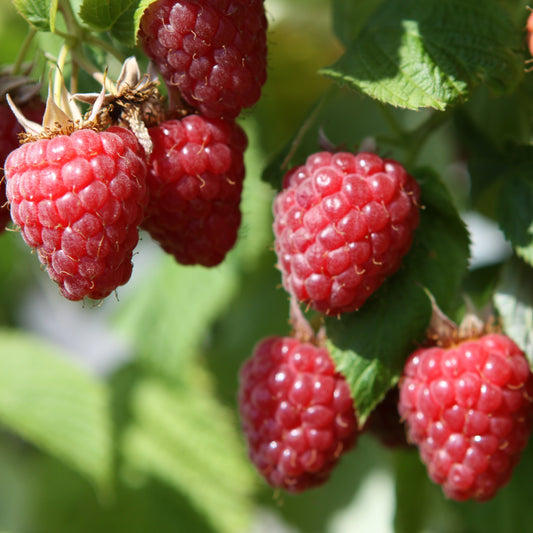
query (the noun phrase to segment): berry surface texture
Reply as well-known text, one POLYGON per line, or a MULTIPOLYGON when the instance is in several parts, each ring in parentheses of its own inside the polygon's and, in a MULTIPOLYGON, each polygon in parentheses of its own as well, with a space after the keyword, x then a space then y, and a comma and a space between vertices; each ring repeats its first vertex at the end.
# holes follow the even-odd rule
POLYGON ((243 157, 247 144, 247 139, 243 130, 235 122, 208 118, 193 114, 181 120, 169 120, 149 130, 154 145, 148 168, 148 185, 150 197, 143 226, 157 242, 181 264, 198 264, 209 267, 219 264, 236 242, 241 221, 240 203, 245 170, 243 157))
MULTIPOLYGON (((4 168, 6 159, 10 152, 19 147, 19 142, 18 135, 24 130, 21 126, 7 104, 0 104, 0 168, 4 168)), ((0 233, 3 231, 11 219, 9 206, 7 201, 4 174, 2 169, 0 172, 0 233)), ((44 110, 44 104, 33 104, 22 107, 24 114, 31 120, 37 122, 41 121, 44 110)))
POLYGON ((188 0, 177 2, 173 0, 159 0, 148 7, 141 20, 139 39, 147 56, 154 62, 169 85, 177 87, 185 101, 206 116, 211 117, 235 118, 243 108, 247 108, 256 103, 260 96, 262 85, 266 82, 267 46, 266 37, 267 21, 262 0, 188 0))
POLYGON ((502 334, 488 334, 480 338, 465 341, 447 349, 438 347, 422 348, 414 352, 408 360, 401 383, 399 411, 408 426, 408 439, 418 446, 422 460, 427 467, 430 478, 442 487, 447 497, 460 501, 471 499, 482 501, 489 500, 508 482, 531 433, 532 401, 533 382, 528 363, 524 355, 512 340, 502 334))
POLYGON ((285 289, 301 302, 306 302, 314 309, 328 315, 337 315, 359 309, 386 278, 398 270, 413 241, 413 233, 419 222, 419 186, 400 164, 390 159, 383 159, 374 153, 320 152, 308 157, 305 164, 292 169, 284 176, 283 189, 273 202, 275 247, 285 289))
POLYGON ((145 156, 133 133, 121 127, 112 127, 103 133, 86 129, 78 130, 71 134, 26 143, 10 154, 6 162, 7 194, 14 223, 19 226, 25 242, 37 251, 38 257, 52 279, 57 282, 63 295, 69 300, 80 300, 84 298, 101 299, 129 280, 132 269, 131 256, 139 238, 138 227, 142 220, 147 199, 145 156))
POLYGON ((251 460, 270 485, 294 493, 322 485, 329 477, 340 456, 355 444, 358 434, 353 402, 345 379, 335 371, 334 365, 326 349, 288 337, 270 337, 263 340, 257 345, 251 358, 244 363, 240 373, 239 405, 244 434, 247 440, 251 460))

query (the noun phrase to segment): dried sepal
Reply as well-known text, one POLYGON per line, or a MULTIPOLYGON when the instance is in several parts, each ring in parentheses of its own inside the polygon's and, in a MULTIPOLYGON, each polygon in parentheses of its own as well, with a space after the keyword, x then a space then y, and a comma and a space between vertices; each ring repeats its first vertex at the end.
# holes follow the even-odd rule
POLYGON ((50 138, 60 135, 69 135, 74 131, 78 129, 98 129, 96 122, 90 119, 84 118, 80 110, 65 86, 61 74, 58 69, 55 75, 60 77, 55 92, 50 75, 48 92, 42 124, 39 124, 26 118, 13 99, 10 94, 6 94, 6 100, 11 109, 26 132, 20 135, 20 143, 31 142, 43 138, 50 138))
POLYGON ((426 345, 434 345, 447 348, 460 343, 466 340, 478 338, 489 333, 501 333, 501 328, 493 313, 488 309, 480 310, 476 308, 468 296, 464 295, 466 306, 466 312, 459 325, 451 319, 441 310, 432 294, 428 291, 426 291, 432 306, 432 314, 429 326, 426 332, 426 345))
POLYGON ((125 60, 115 85, 107 77, 107 72, 98 73, 93 76, 103 87, 101 93, 83 93, 72 95, 75 99, 88 104, 92 106, 91 116, 104 128, 113 125, 123 126, 132 130, 145 150, 147 154, 151 153, 152 147, 152 142, 147 128, 158 124, 166 118, 161 104, 162 98, 157 88, 159 81, 157 74, 150 65, 146 74, 141 74, 139 66, 135 57, 131 56, 125 60), (98 104, 98 110, 94 109, 98 104))

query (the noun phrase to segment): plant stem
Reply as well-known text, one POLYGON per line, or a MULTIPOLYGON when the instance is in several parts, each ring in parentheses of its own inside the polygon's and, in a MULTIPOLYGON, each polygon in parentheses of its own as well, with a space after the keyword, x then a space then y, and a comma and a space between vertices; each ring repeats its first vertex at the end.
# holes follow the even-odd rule
POLYGON ((15 62, 13 66, 13 75, 17 75, 20 71, 24 60, 35 35, 36 35, 37 31, 36 29, 30 26, 30 28, 23 42, 18 54, 15 62))
POLYGON ((54 77, 53 92, 53 97, 54 101, 57 105, 61 107, 61 98, 63 83, 63 75, 65 63, 70 49, 66 42, 61 48, 58 56, 56 68, 57 69, 54 77))
POLYGON ((449 111, 443 111, 441 112, 433 112, 430 117, 413 131, 412 131, 407 134, 409 139, 406 145, 407 155, 405 163, 407 167, 413 166, 422 148, 433 132, 441 126, 449 118, 449 111))
POLYGON ((95 45, 114 57, 122 64, 125 60, 124 55, 120 53, 110 44, 95 36, 91 34, 87 33, 84 37, 84 42, 95 45))
POLYGON ((403 128, 394 116, 389 107, 390 106, 380 103, 379 108, 381 112, 389 127, 396 136, 401 138, 407 136, 408 132, 403 128))

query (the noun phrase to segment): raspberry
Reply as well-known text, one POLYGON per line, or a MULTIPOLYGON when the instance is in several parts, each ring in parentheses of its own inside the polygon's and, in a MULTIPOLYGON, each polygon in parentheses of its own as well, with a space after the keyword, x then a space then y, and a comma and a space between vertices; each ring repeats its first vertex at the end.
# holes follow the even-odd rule
POLYGON ((270 485, 295 493, 323 484, 343 453, 354 445, 358 434, 354 408, 347 382, 336 370, 326 349, 289 337, 272 337, 262 340, 255 348, 252 357, 243 364, 240 374, 239 405, 243 429, 248 442, 249 455, 254 464, 270 485))
POLYGON ((395 449, 407 448, 411 446, 406 438, 405 427, 398 414, 399 388, 393 387, 387 393, 384 398, 371 413, 363 429, 364 433, 369 433, 375 436, 384 447, 395 449))
POLYGON ((153 145, 148 171, 148 185, 150 196, 145 219, 142 225, 167 253, 171 253, 180 264, 198 264, 209 267, 219 264, 236 241, 241 220, 240 201, 245 170, 243 156, 248 141, 244 132, 235 122, 190 115, 180 120, 169 120, 149 130, 153 145))
POLYGON ((419 221, 419 186, 398 162, 365 152, 359 154, 319 152, 308 157, 305 164, 292 169, 284 176, 283 189, 273 201, 275 247, 285 289, 300 301, 325 314, 334 315, 357 310, 388 276, 397 271, 412 242, 413 233, 419 221))
POLYGON ((488 334, 476 339, 463 341, 447 349, 439 347, 421 348, 414 352, 407 361, 401 384, 399 413, 406 421, 409 439, 418 446, 422 461, 427 465, 429 478, 442 486, 446 497, 460 501, 471 498, 480 501, 491 499, 499 489, 508 482, 531 433, 532 397, 533 380, 527 359, 514 342, 503 334, 488 334))
MULTIPOLYGON (((17 120, 15 116, 6 104, 0 104, 0 169, 4 168, 5 161, 10 152, 19 147, 18 135, 23 131, 22 127, 17 120)), ((1 234, 10 220, 11 220, 5 190, 5 183, 3 170, 0 170, 0 232, 1 234)), ((40 122, 44 112, 44 104, 35 102, 31 102, 25 106, 21 106, 21 109, 27 118, 35 122, 40 122)))
POLYGON ((146 54, 157 66, 168 84, 178 87, 185 101, 208 117, 235 118, 243 108, 251 107, 259 99, 262 85, 266 82, 266 34, 267 24, 263 0, 158 0, 148 7, 141 18, 139 38, 146 54))
POLYGON ((143 151, 132 132, 120 127, 112 127, 102 133, 83 128, 70 134, 41 139, 24 144, 10 154, 6 162, 7 195, 10 202, 12 220, 18 225, 27 244, 36 250, 49 275, 60 287, 60 291, 68 300, 79 300, 85 298, 102 299, 130 278, 132 252, 138 241, 138 229, 147 199, 146 170, 143 151))

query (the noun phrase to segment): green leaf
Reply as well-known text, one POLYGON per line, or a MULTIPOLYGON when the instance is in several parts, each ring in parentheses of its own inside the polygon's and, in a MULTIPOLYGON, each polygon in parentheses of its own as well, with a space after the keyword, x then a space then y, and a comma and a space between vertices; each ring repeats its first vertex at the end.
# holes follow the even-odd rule
POLYGON ((137 35, 140 25, 140 21, 146 9, 157 0, 132 0, 128 9, 124 11, 120 17, 118 17, 111 31, 114 37, 127 46, 133 46, 136 42, 137 35))
POLYGON ((181 266, 173 258, 165 255, 158 269, 154 267, 154 275, 135 293, 130 303, 126 302, 120 308, 117 317, 118 327, 127 334, 135 346, 141 360, 153 370, 175 380, 180 380, 182 366, 185 361, 196 355, 213 321, 226 307, 238 288, 238 276, 232 265, 227 262, 215 268, 205 268, 197 266, 181 266))
POLYGON ((443 110, 455 102, 467 100, 472 89, 480 83, 485 83, 493 89, 501 91, 512 88, 523 76, 523 60, 520 56, 520 31, 512 25, 505 11, 494 1, 480 3, 476 0, 427 0, 423 2, 416 0, 386 0, 376 11, 358 37, 335 64, 322 70, 323 74, 334 79, 337 83, 350 86, 384 103, 414 110, 427 107, 443 110))
POLYGON ((109 30, 115 23, 123 13, 125 13, 136 0, 83 0, 79 12, 81 19, 86 23, 96 29, 102 31, 109 30))
POLYGON ((21 16, 25 18, 35 29, 45 32, 52 31, 54 27, 58 1, 56 0, 12 0, 15 7, 21 16))
POLYGON ((345 46, 357 37, 369 17, 379 6, 384 0, 372 0, 364 2, 355 2, 352 0, 333 0, 332 11, 333 9, 333 28, 336 35, 345 46))
POLYGON ((502 176, 505 185, 501 187, 498 209, 498 217, 501 228, 506 236, 511 242, 517 254, 529 264, 533 266, 533 181, 530 176, 531 172, 530 165, 526 172, 502 176))
POLYGON ((457 292, 467 268, 469 252, 469 238, 464 224, 458 215, 448 191, 436 175, 430 171, 422 169, 414 174, 421 186, 421 201, 423 205, 420 224, 416 231, 412 248, 405 258, 401 269, 387 281, 364 305, 359 311, 343 315, 340 319, 328 318, 326 324, 330 344, 329 349, 338 369, 345 375, 351 389, 360 424, 364 423, 369 414, 398 379, 405 360, 417 340, 421 339, 429 323, 431 306, 424 289, 429 290, 445 313, 452 311, 456 302, 457 292))
POLYGON ((515 257, 505 264, 501 275, 501 279, 494 295, 494 302, 502 321, 505 333, 513 339, 526 354, 531 364, 533 365, 533 268, 515 257))
POLYGON ((247 458, 233 418, 213 397, 205 388, 197 386, 172 388, 158 381, 146 379, 139 382, 133 393, 132 400, 133 422, 124 435, 124 453, 130 467, 154 476, 182 493, 199 512, 204 515, 215 531, 223 533, 249 530, 252 508, 251 496, 255 485, 255 477, 247 458))
POLYGON ((283 176, 291 167, 291 162, 296 154, 300 155, 300 159, 304 159, 307 154, 306 149, 302 147, 302 140, 308 133, 316 128, 316 123, 320 116, 326 103, 331 98, 332 90, 325 93, 315 104, 298 130, 279 152, 272 157, 262 173, 262 179, 269 184, 276 190, 280 189, 283 176))
POLYGON ((467 120, 460 121, 466 129, 461 134, 469 133, 470 138, 475 140, 471 141, 470 147, 473 153, 469 163, 469 171, 471 179, 472 199, 478 203, 484 196, 491 198, 490 215, 495 217, 505 235, 511 242, 516 253, 529 264, 533 266, 533 180, 531 176, 531 170, 533 163, 533 147, 514 143, 508 143, 499 148, 487 139, 467 120))
POLYGON ((68 354, 63 354, 53 346, 40 339, 12 330, 2 329, 0 333, 0 422, 32 443, 60 459, 104 490, 110 482, 112 461, 111 430, 108 409, 107 391, 104 386, 68 361, 68 354))

